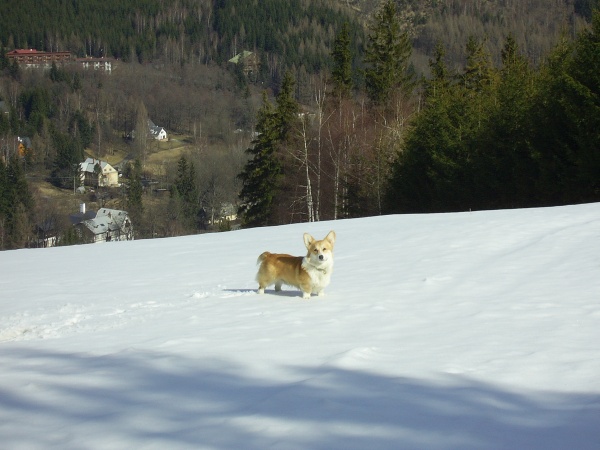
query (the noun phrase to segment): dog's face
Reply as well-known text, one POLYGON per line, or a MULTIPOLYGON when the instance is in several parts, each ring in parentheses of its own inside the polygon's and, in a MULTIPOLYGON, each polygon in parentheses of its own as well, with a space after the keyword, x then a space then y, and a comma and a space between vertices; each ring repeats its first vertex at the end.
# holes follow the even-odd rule
POLYGON ((304 235, 304 241, 308 251, 307 258, 309 258, 312 264, 317 265, 331 263, 333 258, 333 249, 335 241, 335 232, 331 230, 323 240, 315 240, 310 234, 306 233, 304 235))

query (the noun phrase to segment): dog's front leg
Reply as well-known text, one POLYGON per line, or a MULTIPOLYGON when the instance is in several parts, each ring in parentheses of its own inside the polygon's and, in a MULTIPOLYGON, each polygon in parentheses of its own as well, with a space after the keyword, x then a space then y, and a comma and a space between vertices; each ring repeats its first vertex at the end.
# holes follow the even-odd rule
POLYGON ((306 280, 298 286, 303 293, 303 299, 310 299, 312 292, 312 283, 310 279, 306 280))

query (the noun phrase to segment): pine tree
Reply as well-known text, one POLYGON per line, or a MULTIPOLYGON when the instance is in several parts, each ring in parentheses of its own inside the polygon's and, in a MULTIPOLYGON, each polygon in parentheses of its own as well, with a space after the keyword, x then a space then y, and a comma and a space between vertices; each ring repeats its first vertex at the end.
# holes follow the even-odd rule
POLYGON ((8 215, 10 208, 9 188, 6 163, 5 165, 3 158, 0 158, 0 249, 6 249, 7 231, 7 225, 8 215))
POLYGON ((275 99, 276 106, 272 105, 264 91, 262 105, 257 114, 256 132, 257 136, 252 142, 252 146, 245 151, 251 157, 238 177, 242 182, 242 189, 239 197, 242 202, 238 212, 242 219, 242 225, 246 227, 263 226, 273 224, 275 220, 274 209, 276 196, 281 188, 280 182, 282 171, 282 164, 278 151, 279 147, 287 140, 291 138, 291 131, 298 114, 299 106, 293 95, 295 82, 290 72, 285 72, 280 89, 275 99))
POLYGON ((52 143, 56 153, 56 156, 53 162, 53 169, 51 175, 51 180, 56 186, 67 187, 72 187, 74 183, 79 181, 73 179, 79 176, 79 165, 83 160, 83 149, 78 141, 67 134, 61 133, 55 130, 52 134, 52 143))
POLYGON ((466 46, 466 66, 464 70, 463 79, 466 89, 475 93, 479 93, 483 91, 492 84, 493 78, 493 70, 489 53, 486 49, 485 42, 478 42, 474 36, 469 36, 466 46))
POLYGON ((281 171, 281 164, 276 153, 276 149, 281 136, 280 121, 275 109, 268 99, 264 91, 262 105, 257 114, 256 137, 252 142, 252 146, 245 151, 250 158, 243 170, 238 176, 242 183, 242 189, 239 196, 242 203, 237 213, 242 217, 242 226, 247 227, 263 226, 272 224, 273 201, 278 188, 281 171))
POLYGON ((135 115, 135 131, 134 129, 135 143, 136 157, 141 160, 144 165, 147 156, 148 148, 149 119, 147 110, 144 103, 141 99, 137 105, 135 115))
POLYGON ((14 249, 26 247, 29 244, 32 233, 32 225, 28 211, 24 205, 19 202, 14 207, 13 213, 11 215, 11 219, 9 223, 9 237, 10 247, 14 249))
POLYGON ((535 203, 534 183, 538 176, 532 156, 531 140, 533 124, 531 120, 534 91, 534 79, 525 57, 519 53, 514 37, 510 36, 506 39, 502 54, 502 67, 499 72, 499 80, 493 91, 494 102, 489 102, 486 107, 486 119, 476 153, 476 181, 480 205, 484 207, 524 207, 535 203))
POLYGON ((582 31, 578 36, 575 42, 573 57, 569 64, 568 79, 571 94, 568 102, 567 113, 572 121, 574 145, 575 162, 578 172, 576 183, 576 188, 578 192, 578 201, 600 201, 600 10, 596 9, 593 14, 591 27, 582 31))
POLYGON ((21 79, 21 70, 19 65, 16 60, 14 60, 9 64, 8 69, 9 76, 15 80, 16 81, 20 81, 21 79))
POLYGON ((5 114, 0 112, 0 137, 4 137, 8 135, 10 130, 10 121, 9 117, 5 114))
POLYGON ((333 61, 332 77, 334 85, 334 94, 339 98, 345 98, 350 96, 353 87, 352 76, 352 56, 350 46, 349 25, 345 21, 341 30, 334 41, 332 53, 331 54, 333 61))
POLYGON ((65 81, 66 77, 65 76, 65 71, 61 69, 59 69, 54 61, 53 60, 49 74, 49 78, 54 82, 60 82, 65 81))
POLYGON ((7 242, 8 248, 21 248, 27 245, 31 233, 31 228, 30 211, 32 211, 34 203, 24 172, 18 157, 13 156, 10 160, 5 172, 4 204, 6 209, 5 218, 5 225, 7 242))
POLYGON ((72 137, 78 141, 80 147, 83 149, 87 148, 91 143, 93 139, 94 131, 94 127, 86 118, 80 110, 77 110, 71 117, 68 128, 70 133, 72 137))
POLYGON ((431 61, 432 79, 424 81, 425 103, 406 134, 401 150, 392 165, 392 172, 386 198, 388 212, 434 212, 464 210, 470 207, 472 192, 470 158, 473 142, 476 135, 473 130, 475 121, 472 109, 476 103, 467 93, 463 83, 452 83, 443 59, 444 49, 439 44, 431 61))
POLYGON ((276 118, 278 122, 278 141, 284 141, 287 139, 294 120, 297 116, 299 108, 298 104, 294 97, 295 80, 288 70, 284 75, 280 90, 276 97, 276 118))
POLYGON ((133 164, 130 171, 128 191, 127 192, 127 205, 128 211, 134 222, 137 223, 141 220, 144 210, 142 197, 143 191, 141 176, 142 168, 140 160, 136 159, 133 164))
POLYGON ((600 200, 600 53, 598 49, 600 45, 600 12, 594 12, 591 27, 581 32, 573 43, 563 43, 556 48, 541 71, 541 94, 537 104, 537 119, 540 123, 535 140, 536 152, 541 171, 541 182, 546 203, 557 204, 600 200))
POLYGON ((180 202, 183 215, 189 227, 197 228, 198 224, 197 221, 199 213, 199 202, 195 168, 193 162, 189 163, 183 155, 178 162, 177 177, 172 192, 172 197, 176 199, 180 202))
POLYGON ((365 72, 366 90, 372 101, 377 104, 383 104, 392 97, 393 92, 407 93, 411 91, 413 86, 412 75, 409 65, 409 60, 412 50, 411 42, 406 32, 402 31, 394 0, 386 0, 381 8, 376 13, 368 35, 364 59, 368 67, 365 72))
POLYGON ((453 87, 446 95, 429 102, 416 118, 411 129, 407 132, 404 144, 392 171, 392 195, 388 196, 394 212, 437 212, 467 209, 469 184, 466 174, 467 169, 465 152, 468 147, 468 135, 464 129, 468 127, 463 118, 467 107, 464 97, 458 94, 457 87, 453 87))
POLYGON ((435 47, 433 59, 429 60, 429 66, 431 74, 431 78, 424 81, 424 91, 425 101, 436 99, 445 95, 450 87, 451 79, 449 72, 444 59, 446 50, 441 42, 438 42, 435 47))

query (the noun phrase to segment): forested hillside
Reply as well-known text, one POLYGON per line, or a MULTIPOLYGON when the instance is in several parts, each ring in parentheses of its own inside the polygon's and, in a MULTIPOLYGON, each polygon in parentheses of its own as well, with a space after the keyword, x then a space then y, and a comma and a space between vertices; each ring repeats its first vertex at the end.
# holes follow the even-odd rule
POLYGON ((70 51, 79 56, 110 56, 127 61, 147 62, 158 59, 168 63, 223 63, 243 50, 259 50, 264 57, 261 66, 266 73, 275 73, 283 67, 303 66, 308 73, 316 73, 327 66, 327 55, 336 31, 344 21, 355 22, 347 9, 333 2, 318 0, 263 0, 259 1, 213 0, 125 0, 24 0, 17 2, 0 2, 0 48, 33 48, 51 51, 70 51))
POLYGON ((552 48, 562 34, 573 37, 585 20, 581 13, 585 9, 582 1, 576 2, 561 0, 524 0, 520 1, 506 0, 471 1, 442 0, 429 2, 434 6, 425 11, 426 19, 422 25, 417 27, 415 35, 415 48, 417 52, 427 56, 431 55, 438 41, 443 42, 446 48, 449 61, 462 63, 464 59, 464 48, 469 37, 473 36, 486 40, 486 45, 493 56, 495 65, 501 63, 500 53, 508 32, 513 36, 522 52, 535 64, 539 64, 552 48))
POLYGON ((600 68, 598 54, 600 19, 591 13, 597 0, 512 1, 508 0, 286 0, 244 1, 222 0, 40 1, 24 0, 12 5, 0 2, 0 188, 0 249, 39 245, 38 235, 54 231, 63 245, 79 242, 66 218, 84 201, 93 209, 105 206, 130 211, 137 238, 161 237, 250 226, 333 219, 396 212, 424 212, 548 205, 600 200, 599 128, 600 68), (107 57, 113 64, 113 71, 88 70, 73 62, 45 68, 25 68, 4 55, 14 48, 33 48, 46 51, 67 50, 75 56, 107 57), (86 156, 109 161, 121 170, 120 188, 95 187, 77 195, 78 165, 86 156), (170 139, 162 143, 148 137, 148 119, 167 130, 170 139), (247 68, 245 60, 228 61, 245 51, 256 57, 247 68))
MULTIPOLYGON (((367 24, 381 2, 377 0, 279 0, 250 1, 218 0, 133 0, 125 1, 107 0, 54 1, 23 0, 19 2, 1 2, 0 48, 35 48, 39 50, 68 50, 79 56, 110 56, 127 61, 145 62, 160 59, 170 63, 222 63, 244 49, 261 51, 264 82, 269 73, 282 75, 282 68, 301 67, 308 73, 315 73, 329 66, 328 52, 336 32, 345 20, 351 24, 354 45, 359 53, 363 44, 362 33, 358 23, 367 24)), ((491 52, 499 64, 499 53, 504 39, 510 31, 519 46, 533 61, 538 62, 552 47, 561 33, 573 36, 584 20, 589 20, 598 0, 396 0, 403 27, 414 42, 413 59, 418 71, 427 71, 427 58, 431 56, 438 40, 444 42, 451 65, 456 66, 464 61, 463 50, 469 36, 486 39, 491 52)))
MULTIPOLYGON (((484 39, 496 64, 500 64, 500 54, 504 40, 509 33, 514 37, 521 50, 535 63, 539 63, 555 44, 562 33, 572 37, 584 22, 591 20, 592 10, 600 4, 597 0, 398 0, 396 2, 403 26, 411 37, 414 45, 413 61, 418 72, 427 72, 427 59, 433 54, 437 42, 442 42, 446 49, 446 57, 450 66, 456 69, 464 63, 464 49, 469 37, 473 36, 479 39, 484 39)), ((381 2, 377 0, 338 0, 342 3, 350 6, 366 21, 370 18, 381 2)))

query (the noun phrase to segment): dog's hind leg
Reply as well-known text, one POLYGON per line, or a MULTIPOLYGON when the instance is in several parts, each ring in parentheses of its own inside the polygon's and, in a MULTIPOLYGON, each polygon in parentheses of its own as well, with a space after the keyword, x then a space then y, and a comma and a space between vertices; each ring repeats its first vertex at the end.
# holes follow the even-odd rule
POLYGON ((259 285, 257 292, 259 294, 264 294, 265 288, 269 285, 259 276, 257 276, 257 280, 259 285))
POLYGON ((275 283, 275 291, 281 291, 283 282, 281 280, 277 280, 275 283))
MULTIPOLYGON (((263 262, 260 267, 258 272, 256 276, 256 280, 259 285, 257 292, 259 294, 264 294, 265 288, 270 285, 273 281, 268 266, 263 262)), ((266 252, 259 257, 259 262, 263 257, 266 252)))

